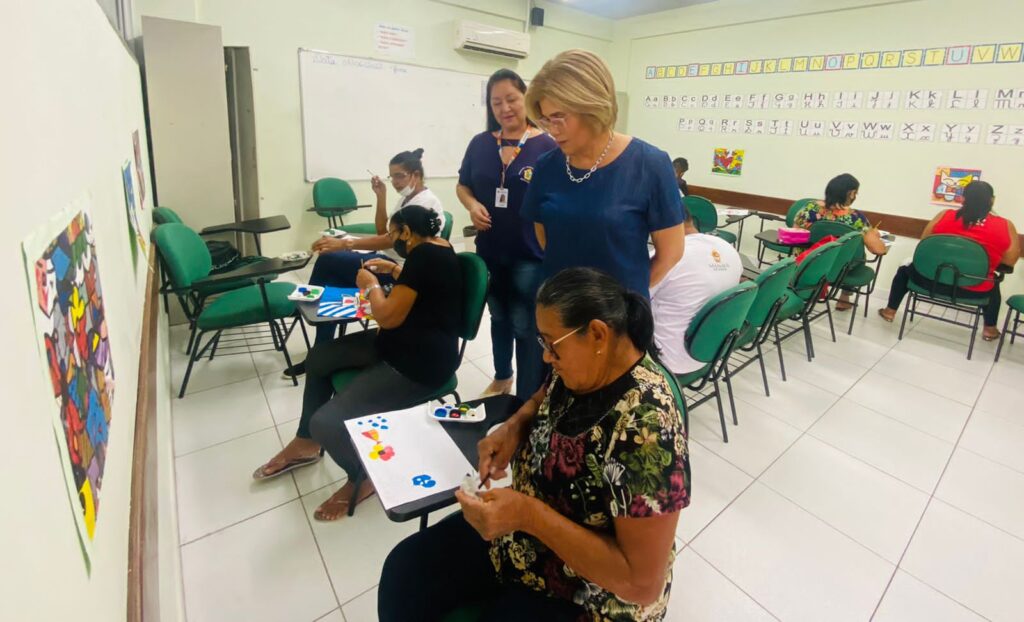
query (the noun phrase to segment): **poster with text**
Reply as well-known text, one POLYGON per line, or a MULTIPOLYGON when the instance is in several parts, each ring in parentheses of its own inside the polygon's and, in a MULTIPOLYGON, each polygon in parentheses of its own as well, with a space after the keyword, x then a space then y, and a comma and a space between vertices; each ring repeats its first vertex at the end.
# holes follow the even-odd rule
POLYGON ((89 215, 88 199, 82 199, 61 213, 60 217, 24 241, 22 248, 40 364, 45 376, 46 396, 58 453, 75 524, 88 571, 100 503, 115 384, 98 258, 89 215))
POLYGON ((145 263, 147 250, 145 237, 143 236, 137 213, 133 183, 133 179, 130 161, 125 161, 122 167, 122 174, 129 240, 132 256, 133 267, 137 268, 140 249, 145 263))
POLYGON ((949 167, 937 167, 933 181, 931 204, 957 209, 963 204, 963 192, 967 185, 974 181, 981 180, 982 171, 977 169, 949 167))
POLYGON ((717 174, 731 176, 740 176, 743 170, 744 156, 745 151, 741 149, 736 149, 716 148, 714 153, 712 173, 717 174))

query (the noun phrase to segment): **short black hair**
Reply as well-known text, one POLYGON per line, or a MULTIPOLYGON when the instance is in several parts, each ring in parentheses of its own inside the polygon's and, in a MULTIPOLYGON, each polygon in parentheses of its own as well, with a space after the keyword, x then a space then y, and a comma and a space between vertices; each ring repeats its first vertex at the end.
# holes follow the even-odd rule
POLYGON ((672 162, 675 167, 681 168, 684 172, 688 171, 688 159, 681 157, 677 157, 672 162))
MULTIPOLYGON (((515 71, 505 68, 498 70, 492 74, 488 80, 486 87, 486 100, 485 104, 486 112, 487 131, 493 132, 501 129, 500 124, 494 115, 490 104, 491 92, 493 87, 498 83, 507 80, 513 83, 516 89, 525 95, 527 87, 524 81, 515 71)), ((532 126, 533 124, 527 116, 527 123, 532 126)))
POLYGON ((978 180, 970 183, 965 187, 963 195, 964 200, 962 205, 957 211, 955 217, 961 220, 965 228, 973 225, 985 219, 991 211, 994 197, 994 189, 989 183, 978 180))
POLYGON ((846 204, 848 193, 859 189, 859 181, 851 174, 845 173, 835 177, 829 181, 825 190, 825 195, 824 199, 826 207, 841 206, 846 204))
POLYGON ((418 205, 413 204, 396 211, 390 218, 390 223, 399 230, 403 226, 407 226, 413 234, 423 237, 434 237, 441 231, 441 220, 434 210, 418 205))
POLYGON ((401 166, 403 170, 411 175, 418 172, 421 176, 421 178, 425 177, 422 161, 422 157, 424 152, 423 148, 418 148, 411 151, 403 151, 396 155, 390 160, 389 165, 396 165, 401 166))

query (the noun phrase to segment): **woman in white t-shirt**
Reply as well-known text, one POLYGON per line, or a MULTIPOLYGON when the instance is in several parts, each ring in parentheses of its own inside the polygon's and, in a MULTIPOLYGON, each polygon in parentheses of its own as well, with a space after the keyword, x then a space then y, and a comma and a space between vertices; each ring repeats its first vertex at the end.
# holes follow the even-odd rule
MULTIPOLYGON (((363 263, 373 259, 394 260, 401 257, 401 251, 392 255, 393 242, 387 233, 387 224, 391 214, 409 205, 418 205, 434 211, 438 216, 443 231, 446 219, 440 200, 426 185, 422 160, 423 148, 410 151, 403 151, 392 158, 389 164, 389 178, 392 186, 399 196, 389 213, 387 209, 387 186, 377 175, 371 179, 371 186, 377 198, 375 218, 376 235, 358 238, 352 237, 338 238, 322 237, 312 244, 312 251, 319 253, 310 278, 310 284, 322 286, 347 287, 356 287, 356 275, 363 263)), ((331 341, 335 335, 336 324, 318 324, 316 328, 316 343, 331 341)), ((304 363, 299 363, 284 371, 286 377, 305 373, 304 363)), ((391 276, 377 275, 382 285, 393 284, 391 276)))

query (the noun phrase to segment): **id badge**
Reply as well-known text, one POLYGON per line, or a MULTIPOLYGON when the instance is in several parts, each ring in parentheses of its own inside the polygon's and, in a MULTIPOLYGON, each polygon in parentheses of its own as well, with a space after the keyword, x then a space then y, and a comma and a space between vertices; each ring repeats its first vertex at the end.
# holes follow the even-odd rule
POLYGON ((495 208, 508 208, 508 202, 509 190, 504 188, 496 188, 495 201, 495 208))

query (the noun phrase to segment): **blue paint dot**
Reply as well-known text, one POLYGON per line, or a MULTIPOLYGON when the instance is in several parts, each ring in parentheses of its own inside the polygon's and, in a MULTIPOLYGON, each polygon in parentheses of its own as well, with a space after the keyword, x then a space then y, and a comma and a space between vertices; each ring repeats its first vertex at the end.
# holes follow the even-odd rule
POLYGON ((375 422, 371 423, 372 427, 378 427, 378 424, 375 422))
POLYGON ((436 482, 435 481, 431 479, 423 483, 424 488, 430 488, 435 486, 436 482))
POLYGON ((379 427, 381 428, 379 429, 385 430, 389 429, 389 427, 385 425, 383 425, 379 427))

